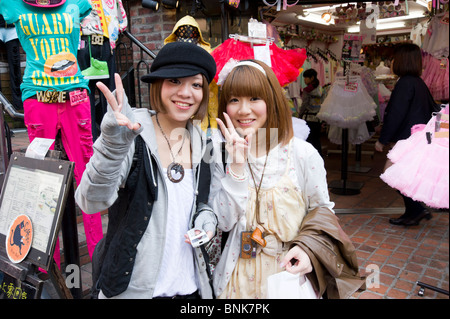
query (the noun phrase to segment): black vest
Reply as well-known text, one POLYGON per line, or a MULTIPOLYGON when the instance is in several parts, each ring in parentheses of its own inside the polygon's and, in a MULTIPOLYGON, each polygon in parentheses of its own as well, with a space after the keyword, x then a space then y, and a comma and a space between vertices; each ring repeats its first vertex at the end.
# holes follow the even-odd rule
MULTIPOLYGON (((92 294, 94 299, 98 294, 100 288, 104 295, 109 298, 118 295, 127 289, 133 269, 138 245, 150 221, 154 201, 157 201, 158 187, 152 176, 157 176, 157 164, 153 157, 149 158, 145 143, 140 135, 135 138, 135 153, 133 159, 133 163, 124 188, 119 189, 118 198, 108 210, 109 221, 106 236, 97 245, 94 252, 92 261, 93 269, 93 283, 92 294), (155 168, 155 172, 151 173, 151 167, 155 168)), ((202 170, 198 190, 197 203, 202 202, 207 204, 211 177, 209 164, 203 161, 197 168, 202 170)))

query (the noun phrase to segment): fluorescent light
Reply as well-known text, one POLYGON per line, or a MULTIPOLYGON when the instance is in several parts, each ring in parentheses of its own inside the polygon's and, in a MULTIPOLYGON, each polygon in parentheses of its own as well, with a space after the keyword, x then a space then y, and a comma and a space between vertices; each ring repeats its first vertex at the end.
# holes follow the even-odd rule
POLYGON ((409 15, 400 16, 389 18, 382 18, 377 19, 377 23, 385 23, 397 21, 401 21, 411 19, 421 18, 425 17, 423 11, 413 11, 408 14, 409 15))
POLYGON ((428 8, 428 1, 424 0, 416 0, 415 2, 420 5, 426 8, 428 8))
MULTIPOLYGON (((405 23, 403 22, 391 22, 393 23, 389 23, 377 24, 376 29, 377 30, 386 30, 390 29, 403 28, 405 27, 405 23)), ((360 28, 359 25, 355 25, 357 26, 352 26, 347 29, 348 32, 351 33, 358 33, 360 32, 360 28)))
MULTIPOLYGON (((342 6, 342 4, 337 4, 339 5, 326 6, 316 7, 303 9, 303 11, 309 12, 313 12, 324 11, 334 9, 340 6, 342 6)), ((354 5, 358 4, 353 2, 351 3, 347 3, 353 5, 354 5)))

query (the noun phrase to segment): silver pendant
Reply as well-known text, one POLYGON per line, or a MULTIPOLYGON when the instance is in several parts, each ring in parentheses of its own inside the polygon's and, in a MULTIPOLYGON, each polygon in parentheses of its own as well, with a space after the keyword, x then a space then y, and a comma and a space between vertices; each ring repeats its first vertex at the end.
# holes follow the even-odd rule
POLYGON ((167 175, 169 180, 174 183, 179 183, 184 177, 184 169, 182 165, 178 163, 173 162, 168 166, 167 171, 167 175))

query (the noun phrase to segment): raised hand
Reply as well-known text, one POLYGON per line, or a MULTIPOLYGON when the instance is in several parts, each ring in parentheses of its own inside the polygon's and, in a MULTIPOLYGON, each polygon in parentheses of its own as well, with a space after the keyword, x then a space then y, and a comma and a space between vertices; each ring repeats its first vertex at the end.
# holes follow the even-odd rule
POLYGON ((251 133, 244 137, 241 136, 235 128, 228 114, 223 113, 227 125, 224 124, 223 121, 217 118, 217 122, 226 141, 226 145, 225 147, 228 153, 232 155, 232 159, 233 171, 239 174, 243 172, 243 167, 247 160, 249 148, 251 144, 253 133, 251 133))
POLYGON ((119 74, 115 73, 114 75, 115 79, 116 91, 116 97, 108 88, 108 87, 101 82, 97 82, 96 85, 99 89, 104 95, 112 109, 116 119, 119 126, 127 126, 131 130, 138 130, 142 126, 138 123, 134 123, 129 120, 128 117, 121 113, 123 106, 124 91, 122 82, 119 74))

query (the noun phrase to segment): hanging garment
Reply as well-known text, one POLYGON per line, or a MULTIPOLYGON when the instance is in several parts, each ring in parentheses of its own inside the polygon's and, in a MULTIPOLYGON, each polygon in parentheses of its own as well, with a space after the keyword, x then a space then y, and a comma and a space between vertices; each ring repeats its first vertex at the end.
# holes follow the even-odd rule
POLYGON ((438 208, 449 208, 449 149, 448 124, 449 104, 440 112, 448 117, 438 120, 435 114, 430 120, 427 125, 418 125, 412 129, 412 135, 407 139, 398 141, 392 150, 387 154, 388 158, 394 163, 379 177, 390 186, 399 190, 402 194, 415 200, 422 202, 431 207, 438 208), (445 135, 440 138, 439 134, 445 135), (440 123, 444 123, 442 128, 440 123))
MULTIPOLYGON (((284 50, 278 47, 275 43, 270 44, 272 70, 273 70, 277 77, 281 86, 284 86, 296 80, 300 72, 299 70, 302 66, 306 58, 306 49, 298 49, 284 50)), ((255 59, 255 55, 251 43, 240 41, 236 39, 228 39, 219 46, 211 53, 216 62, 217 70, 215 81, 218 82, 218 76, 224 66, 231 58, 237 60, 255 59)))
POLYGON ((331 125, 332 125, 342 128, 358 128, 361 123, 372 120, 376 114, 376 108, 377 106, 373 99, 368 93, 359 76, 350 77, 349 83, 353 84, 351 87, 347 85, 347 81, 346 77, 342 77, 336 78, 336 80, 330 89, 326 98, 322 105, 317 117, 331 125))

